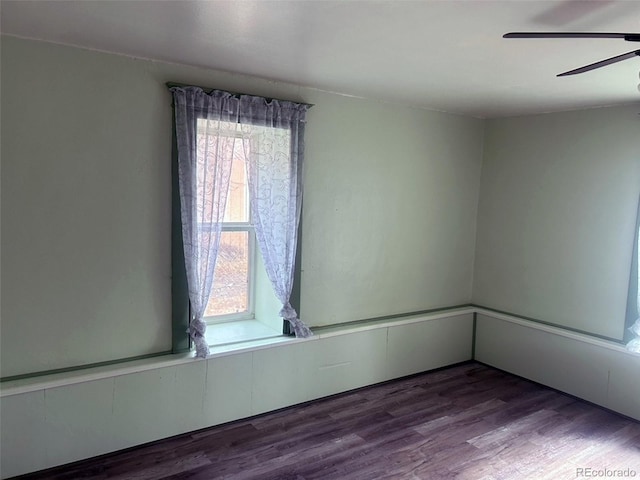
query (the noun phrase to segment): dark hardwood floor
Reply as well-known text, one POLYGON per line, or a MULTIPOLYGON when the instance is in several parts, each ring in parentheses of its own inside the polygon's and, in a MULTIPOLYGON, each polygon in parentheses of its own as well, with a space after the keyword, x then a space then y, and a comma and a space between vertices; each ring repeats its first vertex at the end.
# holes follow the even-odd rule
POLYGON ((623 417, 550 389, 478 363, 468 363, 359 390, 253 418, 168 439, 125 451, 21 477, 25 479, 135 479, 139 480, 280 479, 458 479, 489 480, 608 478, 640 478, 640 423, 623 417))

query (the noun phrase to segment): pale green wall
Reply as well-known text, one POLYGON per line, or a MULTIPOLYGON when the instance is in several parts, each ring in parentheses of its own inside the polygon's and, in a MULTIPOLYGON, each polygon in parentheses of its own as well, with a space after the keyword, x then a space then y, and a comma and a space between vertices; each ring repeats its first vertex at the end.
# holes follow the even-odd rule
POLYGON ((316 104, 308 114, 303 243, 302 318, 313 326, 464 303, 470 301, 477 197, 481 161, 482 121, 457 116, 341 96, 249 77, 5 37, 2 41, 2 334, 2 376, 7 376, 165 351, 170 348, 170 196, 171 108, 165 81, 183 82, 316 104))
POLYGON ((640 181, 640 104, 634 106, 599 109, 487 121, 479 209, 473 301, 477 304, 620 340, 623 332, 634 225, 640 181))
POLYGON ((169 163, 171 144, 171 126, 163 124, 169 113, 169 103, 160 85, 155 86, 146 63, 125 58, 2 37, 1 113, 2 117, 2 318, 1 359, 3 376, 95 362, 170 349, 170 193, 169 163))
POLYGON ((483 128, 481 121, 452 115, 336 96, 313 96, 312 114, 308 126, 302 262, 302 318, 313 326, 468 303, 471 296, 471 287, 483 128))

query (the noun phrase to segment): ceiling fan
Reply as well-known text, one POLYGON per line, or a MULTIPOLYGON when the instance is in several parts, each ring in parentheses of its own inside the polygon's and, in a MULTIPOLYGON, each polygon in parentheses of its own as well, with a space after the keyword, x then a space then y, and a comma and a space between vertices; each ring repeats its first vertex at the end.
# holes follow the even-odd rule
MULTIPOLYGON (((503 38, 612 38, 623 39, 630 42, 640 42, 640 33, 599 33, 595 32, 591 33, 587 32, 512 32, 503 35, 503 38)), ((599 68, 628 59, 640 56, 640 49, 612 57, 572 70, 557 75, 558 77, 578 74, 599 68)))

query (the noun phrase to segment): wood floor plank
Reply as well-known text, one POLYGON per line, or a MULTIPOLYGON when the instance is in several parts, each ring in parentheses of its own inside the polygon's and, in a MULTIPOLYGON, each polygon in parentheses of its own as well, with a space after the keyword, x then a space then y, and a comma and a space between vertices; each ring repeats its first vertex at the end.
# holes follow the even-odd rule
POLYGON ((20 477, 24 480, 206 480, 220 479, 241 480, 311 480, 334 479, 357 480, 450 479, 491 480, 558 480, 579 478, 578 469, 629 470, 640 479, 640 423, 551 389, 475 362, 470 362, 449 368, 397 380, 220 426, 198 431, 120 452, 20 477))

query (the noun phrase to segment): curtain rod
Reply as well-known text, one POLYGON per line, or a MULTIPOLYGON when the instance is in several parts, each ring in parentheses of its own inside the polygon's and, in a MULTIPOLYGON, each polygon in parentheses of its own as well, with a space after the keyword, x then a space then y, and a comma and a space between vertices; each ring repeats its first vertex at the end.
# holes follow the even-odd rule
MULTIPOLYGON (((208 87, 204 87, 196 85, 180 83, 176 82, 166 82, 165 84, 167 88, 178 87, 194 87, 201 88, 205 93, 209 94, 215 90, 220 90, 222 89, 208 87)), ((243 95, 252 96, 258 96, 264 98, 268 101, 276 100, 276 101, 296 103, 302 105, 310 107, 314 107, 314 104, 305 103, 301 102, 294 102, 290 100, 286 100, 269 97, 265 97, 258 95, 249 94, 243 93, 231 92, 227 90, 223 90, 229 93, 238 98, 243 95)))

